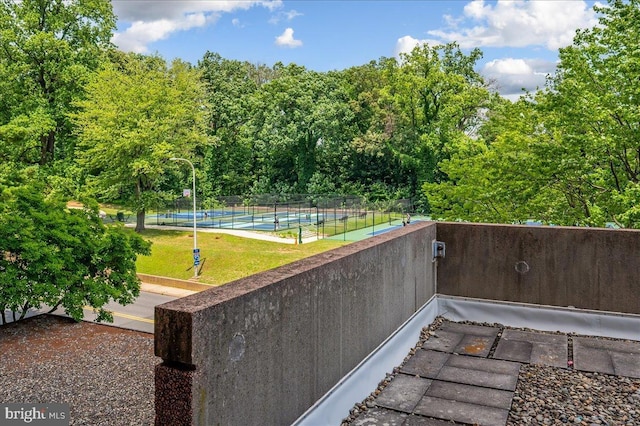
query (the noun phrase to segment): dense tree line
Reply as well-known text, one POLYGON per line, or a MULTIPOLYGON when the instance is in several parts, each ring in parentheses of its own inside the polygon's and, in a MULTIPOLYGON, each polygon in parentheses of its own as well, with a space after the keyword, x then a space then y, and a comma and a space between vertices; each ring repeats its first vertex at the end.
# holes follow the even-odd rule
POLYGON ((595 7, 600 15, 600 24, 593 28, 578 31, 571 46, 561 49, 558 72, 549 79, 547 88, 513 103, 504 103, 488 111, 488 119, 479 132, 480 138, 465 141, 454 155, 439 165, 448 178, 439 184, 425 183, 424 187, 434 213, 442 218, 489 222, 520 223, 530 219, 540 220, 548 224, 602 226, 609 222, 621 227, 640 228, 640 49, 640 2, 613 0, 606 6, 595 7))
MULTIPOLYGON (((251 195, 268 193, 355 194, 372 201, 412 198, 418 210, 442 219, 513 223, 534 219, 553 224, 602 226, 609 221, 624 227, 640 228, 640 0, 611 0, 607 6, 597 6, 601 25, 577 32, 573 44, 561 50, 557 74, 549 77, 548 86, 513 103, 501 98, 475 69, 483 53, 478 48, 465 52, 454 43, 438 46, 423 45, 398 58, 383 58, 344 70, 318 73, 295 64, 266 65, 226 59, 209 51, 195 65, 178 60, 168 64, 162 57, 120 53, 109 42, 117 22, 108 0, 0 0, 0 223, 11 223, 11 215, 28 215, 41 208, 66 211, 60 199, 87 199, 125 204, 137 213, 137 230, 143 230, 145 212, 186 185, 191 172, 169 158, 188 157, 196 165, 202 200, 221 195, 251 195), (41 194, 28 201, 38 208, 26 208, 17 200, 29 191, 41 194)), ((0 270, 16 269, 33 287, 43 277, 27 276, 23 260, 9 234, 0 236, 0 270)), ((146 250, 140 240, 118 240, 132 257, 146 250)), ((93 221, 91 201, 87 201, 87 214, 72 216, 93 221)), ((50 219, 64 228, 65 215, 50 219)), ((128 284, 130 269, 117 279, 128 284)), ((89 227, 101 235, 107 231, 89 227)))
POLYGON ((421 45, 399 58, 382 58, 349 69, 319 73, 294 64, 265 65, 227 59, 208 51, 196 65, 178 61, 168 64, 160 57, 119 53, 108 42, 116 23, 108 2, 79 0, 67 4, 60 0, 14 2, 2 0, 0 51, 0 157, 17 168, 40 164, 53 190, 75 197, 86 195, 126 204, 138 213, 141 230, 145 211, 188 181, 189 171, 167 160, 173 156, 189 157, 196 164, 203 197, 272 193, 357 194, 369 200, 413 198, 418 209, 446 219, 517 222, 532 218, 554 223, 602 225, 609 220, 624 226, 635 226, 640 160, 638 137, 638 1, 614 1, 596 8, 602 18, 599 26, 577 32, 573 45, 560 50, 560 65, 546 88, 512 103, 501 98, 474 68, 483 54, 478 48, 465 53, 455 43, 438 46, 421 45))
POLYGON ((345 193, 361 195, 369 200, 407 198, 422 198, 421 185, 426 182, 438 182, 443 177, 438 163, 449 156, 456 141, 476 133, 484 113, 497 98, 473 67, 482 54, 478 49, 466 55, 454 44, 436 47, 422 46, 400 59, 385 58, 345 70, 320 73, 295 65, 276 64, 272 67, 225 59, 214 53, 207 53, 197 66, 202 73, 209 98, 209 134, 214 144, 202 157, 202 170, 209 180, 208 193, 222 195, 269 193, 345 193))

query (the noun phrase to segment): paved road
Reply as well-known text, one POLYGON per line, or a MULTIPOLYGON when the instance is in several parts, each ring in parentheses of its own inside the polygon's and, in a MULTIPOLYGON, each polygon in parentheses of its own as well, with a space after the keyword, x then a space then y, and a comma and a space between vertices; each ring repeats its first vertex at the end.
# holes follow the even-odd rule
MULTIPOLYGON (((150 333, 154 333, 154 306, 176 299, 176 296, 141 291, 140 295, 134 303, 126 306, 122 306, 116 303, 110 303, 105 307, 113 312, 114 322, 104 324, 150 333)), ((91 308, 84 309, 86 321, 93 321, 96 316, 91 308)), ((47 308, 40 311, 30 311, 27 317, 47 312, 47 308)), ((55 314, 64 315, 64 309, 58 309, 55 314)), ((11 313, 6 310, 7 319, 11 321, 11 313)))
MULTIPOLYGON (((133 304, 122 306, 116 303, 110 303, 104 307, 113 312, 114 321, 111 325, 123 328, 131 329, 150 333, 154 333, 154 306, 176 299, 177 297, 141 291, 139 297, 133 304)), ((85 309, 85 320, 92 321, 96 318, 92 309, 85 309)))

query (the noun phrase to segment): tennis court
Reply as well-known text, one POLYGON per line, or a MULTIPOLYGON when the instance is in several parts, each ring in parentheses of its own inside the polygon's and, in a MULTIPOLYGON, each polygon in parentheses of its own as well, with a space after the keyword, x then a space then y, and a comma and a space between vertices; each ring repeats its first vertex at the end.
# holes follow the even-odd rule
MULTIPOLYGON (((336 216, 331 214, 312 212, 284 211, 278 212, 268 211, 255 210, 251 212, 240 210, 205 210, 196 212, 196 226, 207 228, 238 229, 268 231, 275 231, 296 228, 303 226, 312 226, 322 225, 324 221, 336 220, 336 216)), ((158 225, 193 226, 193 212, 172 212, 148 216, 148 220, 158 225)))
MULTIPOLYGON (((335 196, 311 199, 304 195, 290 195, 291 199, 283 200, 276 196, 267 194, 254 199, 247 200, 237 196, 220 198, 215 201, 204 203, 219 207, 211 208, 196 208, 195 219, 197 228, 215 228, 222 229, 271 232, 324 238, 338 234, 344 234, 359 229, 380 226, 384 224, 400 223, 408 206, 401 200, 392 206, 388 206, 382 211, 379 206, 368 205, 361 198, 352 196, 335 196)), ((157 214, 148 214, 146 220, 147 225, 194 227, 194 211, 187 198, 180 198, 159 208, 157 214)))

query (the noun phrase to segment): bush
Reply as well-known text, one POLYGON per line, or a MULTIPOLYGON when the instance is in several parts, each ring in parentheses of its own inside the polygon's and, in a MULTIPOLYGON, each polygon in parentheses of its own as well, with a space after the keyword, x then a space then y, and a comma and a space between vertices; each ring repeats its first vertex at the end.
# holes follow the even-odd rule
POLYGON ((40 309, 46 306, 54 310, 62 306, 66 313, 77 321, 84 317, 83 307, 90 306, 97 312, 97 321, 113 321, 112 315, 102 307, 113 300, 123 305, 133 302, 139 293, 140 283, 137 277, 135 263, 138 254, 150 254, 150 244, 134 233, 126 232, 122 225, 114 226, 105 226, 100 219, 97 203, 89 203, 78 209, 68 209, 64 200, 45 198, 44 185, 37 183, 0 183, 0 324, 6 323, 5 310, 12 311, 14 320, 23 319, 29 309, 40 309))

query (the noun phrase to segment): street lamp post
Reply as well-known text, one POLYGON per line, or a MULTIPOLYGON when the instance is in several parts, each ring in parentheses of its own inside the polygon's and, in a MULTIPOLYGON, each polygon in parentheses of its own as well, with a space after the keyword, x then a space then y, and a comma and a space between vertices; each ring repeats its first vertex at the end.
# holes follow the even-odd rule
POLYGON ((198 278, 198 267, 200 260, 199 250, 197 246, 197 236, 196 213, 196 186, 195 169, 193 164, 190 160, 182 158, 173 157, 169 160, 176 161, 183 161, 189 164, 192 170, 193 186, 193 195, 192 193, 193 201, 193 230, 194 246, 193 250, 194 266, 194 278, 198 278))

